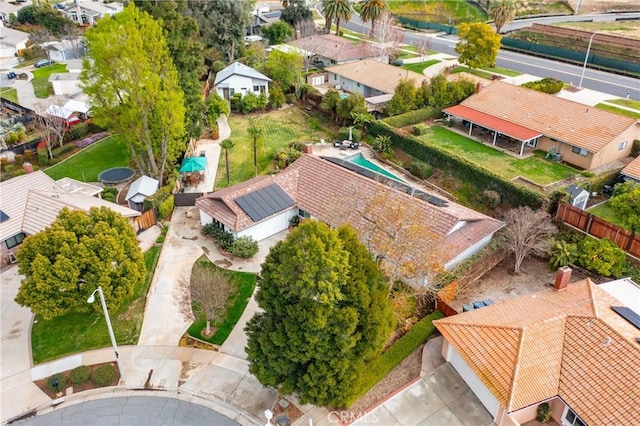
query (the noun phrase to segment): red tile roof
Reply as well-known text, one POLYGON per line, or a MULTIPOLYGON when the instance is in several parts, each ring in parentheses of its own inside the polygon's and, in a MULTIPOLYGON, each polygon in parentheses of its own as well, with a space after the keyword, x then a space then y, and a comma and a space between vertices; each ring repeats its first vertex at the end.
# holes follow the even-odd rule
MULTIPOLYGON (((257 224, 234 202, 236 198, 274 183, 279 185, 296 203, 299 208, 309 213, 314 217, 333 226, 349 223, 362 234, 371 231, 365 219, 356 211, 358 203, 363 203, 376 197, 383 197, 389 200, 397 200, 398 204, 411 205, 411 212, 422 217, 424 221, 431 224, 433 232, 447 243, 450 259, 443 259, 446 263, 487 236, 493 234, 503 226, 502 222, 450 201, 447 207, 438 207, 403 193, 316 156, 304 155, 283 171, 275 175, 258 177, 234 186, 210 193, 198 199, 195 204, 205 212, 235 232, 239 232, 257 224)), ((379 208, 393 208, 388 204, 380 203, 379 208)))
POLYGON ((622 169, 621 174, 625 175, 638 181, 640 181, 640 156, 635 158, 632 162, 622 169))
POLYGON ((491 82, 478 93, 471 96, 460 104, 466 107, 515 124, 592 152, 599 152, 621 134, 637 124, 637 120, 614 113, 602 110, 555 96, 496 80, 491 82))
POLYGON ((357 43, 332 34, 326 34, 322 35, 314 35, 289 42, 296 47, 333 60, 338 63, 346 61, 353 61, 373 57, 375 54, 368 43, 357 43))
POLYGON ((635 339, 640 333, 636 328, 612 311, 610 306, 622 304, 588 279, 568 286, 565 291, 546 290, 535 294, 519 297, 472 311, 435 321, 435 325, 508 412, 520 409, 558 395, 588 424, 640 424, 640 412, 637 408, 640 397, 640 345, 635 339))
POLYGON ((462 105, 458 105, 442 110, 447 113, 471 122, 476 123, 491 130, 495 130, 502 134, 515 138, 522 141, 526 141, 542 135, 541 133, 527 128, 500 118, 495 117, 462 105))

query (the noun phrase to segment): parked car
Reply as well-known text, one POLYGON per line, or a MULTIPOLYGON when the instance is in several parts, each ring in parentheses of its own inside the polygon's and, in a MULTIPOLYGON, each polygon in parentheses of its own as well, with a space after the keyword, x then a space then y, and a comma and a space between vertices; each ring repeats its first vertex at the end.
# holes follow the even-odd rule
POLYGON ((49 59, 42 59, 35 62, 34 65, 35 68, 39 68, 51 65, 55 62, 54 61, 49 59))

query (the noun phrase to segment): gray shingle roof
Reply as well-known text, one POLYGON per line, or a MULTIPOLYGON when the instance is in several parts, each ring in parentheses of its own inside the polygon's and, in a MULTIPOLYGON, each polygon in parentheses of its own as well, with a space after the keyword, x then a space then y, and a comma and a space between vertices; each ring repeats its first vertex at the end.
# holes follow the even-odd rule
POLYGON ((262 80, 272 81, 270 78, 250 67, 245 65, 238 62, 234 62, 234 63, 228 66, 217 73, 215 78, 214 85, 218 85, 220 83, 233 75, 239 75, 262 80))

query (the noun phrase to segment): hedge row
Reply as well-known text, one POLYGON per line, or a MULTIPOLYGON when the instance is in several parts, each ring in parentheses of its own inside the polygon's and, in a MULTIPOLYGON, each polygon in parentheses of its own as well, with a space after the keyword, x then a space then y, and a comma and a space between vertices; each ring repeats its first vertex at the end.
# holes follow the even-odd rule
POLYGON ((381 121, 370 122, 368 133, 374 136, 381 135, 388 135, 391 139, 393 145, 410 155, 437 168, 447 171, 457 178, 475 186, 481 192, 488 190, 494 190, 500 194, 502 201, 515 207, 525 205, 537 210, 541 207, 543 200, 542 196, 535 192, 503 178, 463 158, 445 151, 433 145, 426 144, 416 137, 406 134, 400 134, 400 130, 392 129, 388 124, 381 121))
POLYGON ((420 123, 430 118, 435 118, 439 112, 432 108, 428 107, 420 109, 411 111, 391 117, 383 119, 383 121, 393 127, 397 127, 398 128, 420 123))
POLYGON ((390 346, 387 351, 374 361, 370 363, 362 375, 357 394, 353 396, 353 400, 348 402, 349 405, 357 400, 374 386, 416 349, 427 340, 428 337, 435 331, 435 327, 432 322, 445 316, 440 311, 435 311, 418 322, 403 336, 390 346))

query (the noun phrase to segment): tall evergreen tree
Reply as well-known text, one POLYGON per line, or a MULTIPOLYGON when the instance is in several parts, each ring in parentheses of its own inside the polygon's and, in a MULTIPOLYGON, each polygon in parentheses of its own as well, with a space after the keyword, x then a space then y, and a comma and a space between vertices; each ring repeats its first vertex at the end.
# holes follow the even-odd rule
POLYGON ((141 174, 149 175, 163 182, 166 169, 173 163, 185 148, 184 127, 184 96, 178 81, 178 74, 170 56, 162 26, 147 13, 130 4, 124 11, 112 17, 107 16, 85 32, 89 55, 84 61, 81 79, 84 91, 90 98, 95 120, 98 124, 123 134, 127 141, 133 158, 141 174))
POLYGON ((343 228, 337 231, 318 221, 310 220, 302 224, 285 239, 272 248, 263 266, 260 287, 256 297, 263 311, 252 318, 247 325, 248 343, 247 350, 251 373, 255 375, 262 384, 275 387, 283 393, 296 393, 302 401, 320 405, 348 406, 358 388, 358 379, 367 363, 379 355, 393 326, 389 295, 384 278, 366 249, 362 246, 351 228, 343 228))

